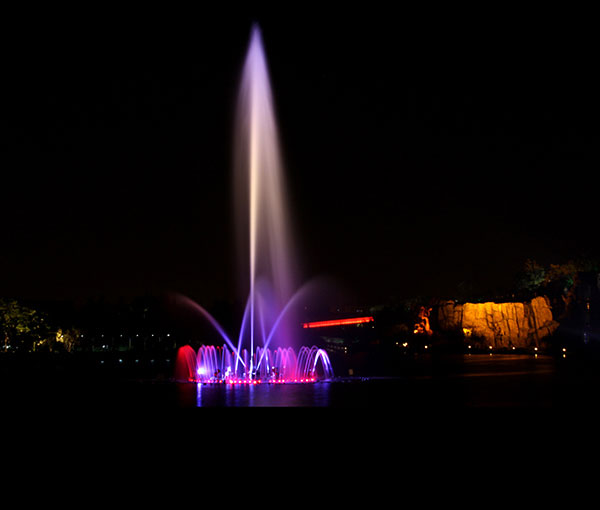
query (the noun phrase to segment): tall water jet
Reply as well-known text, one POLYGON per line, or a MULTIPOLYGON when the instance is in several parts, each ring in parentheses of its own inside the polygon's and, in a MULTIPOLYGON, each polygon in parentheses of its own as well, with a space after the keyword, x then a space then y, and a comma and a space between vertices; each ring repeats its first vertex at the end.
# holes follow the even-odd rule
MULTIPOLYGON (((237 346, 213 317, 200 305, 194 306, 217 330, 225 342, 224 347, 202 346, 198 351, 194 362, 187 345, 176 359, 183 365, 175 371, 188 380, 211 382, 251 381, 302 382, 314 381, 318 377, 329 379, 334 374, 326 352, 316 347, 302 347, 296 354, 292 346, 296 346, 295 331, 300 325, 294 321, 294 307, 310 286, 306 284, 298 289, 296 279, 295 250, 292 246, 281 155, 272 93, 260 29, 254 24, 243 67, 236 114, 234 177, 237 236, 244 295, 248 296, 239 332, 237 346)), ((184 302, 190 305, 190 299, 184 298, 184 302)))
MULTIPOLYGON (((248 332, 251 353, 264 328, 268 329, 295 289, 294 275, 295 271, 294 252, 292 248, 280 145, 268 69, 260 29, 254 24, 243 68, 237 107, 235 143, 235 180, 236 216, 238 229, 238 250, 243 262, 248 264, 247 273, 243 270, 244 280, 248 282, 249 308, 248 332)), ((286 336, 288 342, 292 340, 293 331, 283 323, 279 328, 280 335, 286 336)))

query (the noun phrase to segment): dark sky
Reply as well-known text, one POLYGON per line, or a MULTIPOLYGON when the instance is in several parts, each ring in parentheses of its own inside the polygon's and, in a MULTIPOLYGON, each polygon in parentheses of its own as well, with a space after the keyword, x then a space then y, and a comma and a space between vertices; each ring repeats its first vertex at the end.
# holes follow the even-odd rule
POLYGON ((2 156, 0 296, 73 298, 179 291, 205 303, 234 297, 236 286, 231 172, 235 97, 252 21, 260 22, 274 91, 303 279, 326 274, 341 283, 350 301, 373 302, 417 294, 451 296, 461 282, 473 282, 481 289, 505 287, 527 257, 547 264, 597 248, 598 86, 595 34, 560 13, 553 17, 517 12, 392 12, 364 10, 337 12, 235 8, 224 11, 119 12, 21 13, 7 16, 2 49, 2 156))

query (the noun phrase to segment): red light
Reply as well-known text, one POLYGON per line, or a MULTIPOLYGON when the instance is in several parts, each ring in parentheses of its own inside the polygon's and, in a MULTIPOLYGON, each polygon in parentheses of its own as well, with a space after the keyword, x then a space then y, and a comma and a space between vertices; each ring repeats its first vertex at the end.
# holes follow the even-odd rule
POLYGON ((358 318, 353 318, 332 320, 322 321, 303 323, 303 329, 312 328, 327 327, 334 326, 347 325, 351 325, 371 322, 375 321, 373 317, 356 317, 358 318))

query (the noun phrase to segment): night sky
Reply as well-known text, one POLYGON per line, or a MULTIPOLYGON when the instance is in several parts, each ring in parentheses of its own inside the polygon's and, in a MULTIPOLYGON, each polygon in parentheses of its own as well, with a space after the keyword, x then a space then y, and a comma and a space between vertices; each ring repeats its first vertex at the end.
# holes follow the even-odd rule
POLYGON ((0 259, 0 296, 76 299, 98 296, 114 297, 178 291, 206 304, 236 297, 232 188, 233 117, 240 75, 252 21, 260 24, 271 74, 290 195, 290 204, 303 279, 324 275, 338 282, 348 302, 373 303, 420 294, 450 297, 466 282, 481 290, 504 290, 528 257, 543 263, 558 262, 584 252, 597 253, 598 83, 596 34, 559 13, 549 19, 538 13, 525 17, 519 12, 406 12, 243 9, 231 7, 228 12, 178 11, 146 13, 96 12, 17 14, 7 17, 2 48, 1 145, 2 169, 0 259))

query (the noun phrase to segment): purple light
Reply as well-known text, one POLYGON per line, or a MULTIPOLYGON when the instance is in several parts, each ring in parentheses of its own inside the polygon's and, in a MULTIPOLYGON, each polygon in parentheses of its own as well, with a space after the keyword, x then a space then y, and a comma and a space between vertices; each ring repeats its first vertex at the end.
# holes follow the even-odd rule
POLYGON ((239 226, 240 241, 238 253, 244 256, 243 265, 247 267, 248 295, 235 346, 230 337, 210 313, 201 306, 182 295, 180 302, 192 308, 208 321, 220 335, 225 343, 222 348, 203 344, 196 353, 190 346, 183 346, 177 354, 175 374, 178 380, 215 384, 225 382, 231 385, 241 385, 266 383, 285 384, 292 381, 315 382, 317 367, 321 373, 318 378, 329 379, 334 376, 329 358, 321 348, 303 346, 296 352, 293 347, 296 331, 290 327, 294 307, 308 290, 312 290, 313 282, 298 287, 295 281, 295 266, 291 224, 289 220, 283 168, 280 151, 278 131, 268 70, 260 29, 254 24, 244 64, 237 108, 235 146, 235 204, 237 208, 236 222, 239 226), (271 343, 285 345, 272 350, 271 343))

